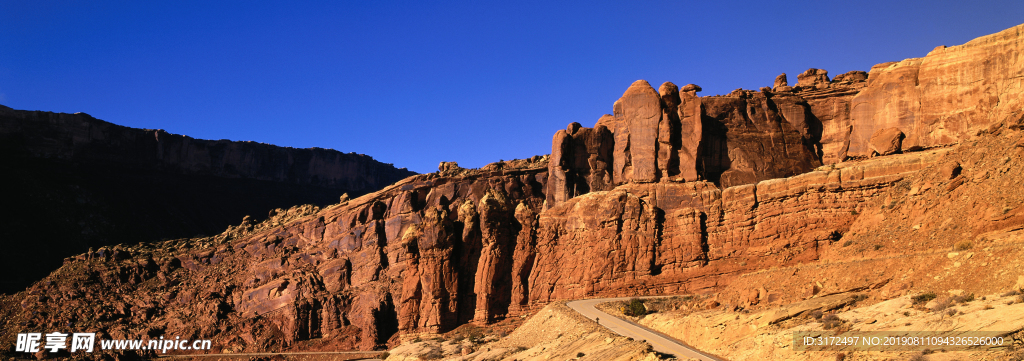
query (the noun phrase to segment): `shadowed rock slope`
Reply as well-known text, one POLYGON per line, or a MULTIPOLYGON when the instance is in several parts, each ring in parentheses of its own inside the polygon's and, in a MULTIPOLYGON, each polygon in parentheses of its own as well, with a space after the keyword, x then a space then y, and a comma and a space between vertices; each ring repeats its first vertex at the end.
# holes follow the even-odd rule
POLYGON ((322 149, 294 149, 250 142, 215 141, 195 139, 158 130, 146 130, 124 127, 93 118, 83 113, 67 114, 13 110, 0 105, 0 186, 5 190, 4 205, 0 211, 0 237, 5 251, 0 253, 0 292, 15 293, 59 266, 63 258, 105 245, 216 234, 248 215, 262 219, 272 209, 300 204, 332 204, 344 193, 358 195, 377 190, 414 173, 378 162, 367 156, 322 149))
MULTIPOLYGON (((70 258, 60 270, 21 293, 4 298, 4 333, 0 342, 12 341, 15 330, 50 330, 58 327, 100 331, 111 338, 143 338, 163 335, 213 339, 216 346, 229 351, 300 350, 347 347, 372 348, 395 344, 400 333, 443 332, 469 322, 484 324, 527 313, 553 301, 587 297, 674 293, 703 293, 724 289, 742 275, 763 270, 819 262, 835 242, 878 225, 864 206, 882 200, 925 169, 934 169, 954 148, 943 143, 961 141, 996 123, 1018 133, 1022 112, 996 103, 961 131, 938 134, 918 126, 869 122, 859 123, 858 104, 900 102, 901 98, 857 98, 878 87, 925 94, 931 91, 885 81, 889 67, 875 67, 870 73, 850 72, 829 80, 825 70, 809 69, 792 88, 781 75, 772 89, 738 90, 726 96, 696 97, 699 86, 663 84, 657 91, 645 81, 635 82, 592 129, 574 122, 554 135, 551 156, 491 164, 477 171, 442 162, 438 172, 410 177, 380 191, 324 208, 294 208, 260 224, 245 223, 218 236, 145 245, 108 247, 70 258), (872 138, 869 153, 853 135, 871 127, 872 138)), ((1022 25, 954 48, 966 55, 1005 51, 1010 62, 1019 60, 1022 25)), ((972 106, 959 103, 921 102, 919 107, 897 114, 939 114, 928 123, 952 122, 972 106)), ((1019 68, 997 67, 964 88, 996 84, 1008 94, 1020 90, 1019 68)), ((926 84, 942 74, 971 72, 989 62, 979 55, 946 59, 946 72, 917 72, 916 84, 926 84)))

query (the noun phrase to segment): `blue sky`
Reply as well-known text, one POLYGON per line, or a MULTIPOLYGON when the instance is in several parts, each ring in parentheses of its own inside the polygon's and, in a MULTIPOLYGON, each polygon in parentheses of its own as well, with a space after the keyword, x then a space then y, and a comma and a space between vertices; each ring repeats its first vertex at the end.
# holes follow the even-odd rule
POLYGON ((341 1, 305 2, 225 1, 0 1, 0 104, 17 109, 86 113, 117 124, 168 131, 206 139, 249 140, 291 147, 320 147, 367 154, 379 160, 419 172, 434 172, 439 161, 456 161, 465 167, 480 167, 490 162, 550 153, 551 135, 573 120, 591 127, 635 79, 646 79, 656 87, 665 81, 700 84, 704 95, 723 94, 737 88, 755 89, 771 84, 775 76, 785 71, 795 84, 795 75, 810 67, 828 69, 831 76, 852 70, 868 70, 873 64, 923 56, 937 45, 956 45, 1024 22, 1024 1, 693 2, 676 0, 639 2, 341 1))

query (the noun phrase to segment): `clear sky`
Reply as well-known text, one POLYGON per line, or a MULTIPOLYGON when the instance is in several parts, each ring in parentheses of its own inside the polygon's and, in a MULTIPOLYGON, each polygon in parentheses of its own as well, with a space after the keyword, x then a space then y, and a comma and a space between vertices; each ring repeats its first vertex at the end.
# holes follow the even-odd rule
POLYGON ((249 140, 291 147, 319 147, 359 153, 418 172, 434 172, 439 161, 456 161, 465 167, 479 167, 491 162, 549 153, 552 134, 574 120, 591 127, 633 81, 644 78, 656 87, 665 81, 700 84, 704 95, 723 94, 737 88, 755 89, 770 85, 777 74, 785 72, 795 84, 797 74, 810 67, 828 69, 830 77, 851 70, 867 70, 876 63, 920 57, 938 45, 956 45, 1024 22, 1024 1, 677 1, 539 1, 535 2, 345 1, 0 1, 0 104, 17 109, 88 113, 116 124, 167 131, 207 139, 249 140))

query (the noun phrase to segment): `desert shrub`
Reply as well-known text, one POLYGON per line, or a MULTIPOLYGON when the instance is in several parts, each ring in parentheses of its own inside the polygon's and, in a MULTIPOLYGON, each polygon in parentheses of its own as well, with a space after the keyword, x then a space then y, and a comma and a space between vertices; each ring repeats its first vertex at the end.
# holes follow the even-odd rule
POLYGON ((936 298, 938 296, 933 292, 928 292, 926 293, 920 294, 912 297, 913 304, 921 304, 926 303, 936 298))
POLYGON ((479 342, 482 338, 486 336, 483 328, 473 325, 466 325, 459 328, 452 332, 451 336, 453 341, 457 342, 461 342, 465 340, 475 343, 479 342))
POLYGON ((809 314, 812 318, 820 320, 823 316, 823 312, 820 310, 814 310, 809 314))
POLYGON ((850 240, 845 241, 842 245, 843 247, 847 247, 853 244, 854 243, 850 240))
POLYGON ((953 297, 953 301, 957 303, 966 303, 971 302, 975 300, 975 297, 973 293, 972 293, 964 295, 958 296, 953 297))
POLYGON ((821 318, 821 322, 824 329, 829 330, 833 329, 840 330, 844 328, 846 321, 833 314, 829 314, 821 318))
POLYGON ((853 302, 859 302, 867 299, 869 296, 865 294, 857 294, 853 296, 853 302))
POLYGON ((1001 295, 1003 297, 1007 297, 1017 295, 1020 293, 1018 290, 1012 290, 1008 292, 1001 295))
POLYGON ((632 298, 626 302, 623 308, 623 313, 628 316, 639 317, 647 314, 647 309, 642 300, 636 298, 632 298))
POLYGON ((954 250, 959 251, 963 251, 971 249, 973 245, 972 242, 968 241, 963 241, 958 243, 954 246, 954 250))
POLYGON ((947 315, 953 317, 951 316, 955 316, 957 314, 957 310, 953 309, 949 309, 947 312, 947 315))

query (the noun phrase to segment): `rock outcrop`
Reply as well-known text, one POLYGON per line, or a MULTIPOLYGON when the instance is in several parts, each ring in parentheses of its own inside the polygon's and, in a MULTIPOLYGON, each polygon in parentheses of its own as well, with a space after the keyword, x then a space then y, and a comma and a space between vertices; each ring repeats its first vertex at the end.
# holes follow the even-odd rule
POLYGON ((878 129, 897 128, 906 133, 905 148, 925 147, 958 142, 994 123, 1021 113, 1024 108, 1024 69, 1021 65, 1024 54, 1024 24, 997 33, 978 38, 959 46, 937 47, 924 57, 876 65, 870 71, 867 86, 851 100, 851 126, 849 156, 865 156, 870 154, 870 138, 878 129))
POLYGON ((870 140, 870 146, 873 154, 882 155, 886 155, 898 153, 902 150, 902 142, 904 138, 904 133, 897 128, 888 128, 877 130, 870 140))
POLYGON ((106 247, 68 259, 63 267, 46 280, 7 300, 20 304, 5 311, 6 330, 47 329, 73 322, 81 330, 101 330, 106 338, 136 338, 175 335, 213 339, 221 351, 294 350, 321 347, 371 349, 392 342, 395 333, 442 332, 468 322, 488 323, 525 312, 554 300, 592 296, 710 291, 740 273, 768 267, 816 260, 818 245, 846 232, 859 205, 933 160, 937 150, 872 159, 869 163, 844 163, 790 178, 766 181, 722 190, 710 182, 629 183, 606 191, 592 191, 543 211, 548 167, 542 160, 496 171, 476 170, 454 178, 431 174, 412 177, 385 189, 322 210, 309 206, 278 213, 262 224, 242 224, 217 237, 134 246, 106 247))

